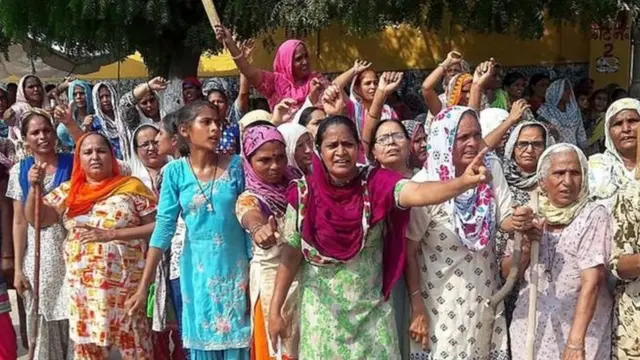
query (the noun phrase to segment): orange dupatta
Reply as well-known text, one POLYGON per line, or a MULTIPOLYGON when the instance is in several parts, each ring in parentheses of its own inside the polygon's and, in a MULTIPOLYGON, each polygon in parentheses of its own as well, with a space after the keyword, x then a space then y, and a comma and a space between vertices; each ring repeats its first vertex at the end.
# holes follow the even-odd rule
MULTIPOLYGON (((77 142, 74 157, 74 163, 70 181, 70 188, 66 203, 68 209, 66 216, 69 218, 88 213, 96 202, 107 198, 114 195, 126 193, 139 195, 148 199, 155 203, 156 199, 152 191, 147 188, 140 180, 134 177, 120 175, 120 169, 113 148, 109 145, 112 153, 112 170, 113 176, 105 179, 97 184, 88 184, 86 178, 86 174, 80 163, 80 148, 83 141, 90 135, 96 135, 96 133, 87 133, 80 138, 77 142)), ((105 138, 106 143, 109 144, 108 139, 105 138)))

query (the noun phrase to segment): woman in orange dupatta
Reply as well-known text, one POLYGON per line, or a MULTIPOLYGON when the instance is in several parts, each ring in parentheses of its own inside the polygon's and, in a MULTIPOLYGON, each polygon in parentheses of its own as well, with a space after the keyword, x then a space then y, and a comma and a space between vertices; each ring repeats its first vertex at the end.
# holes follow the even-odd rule
MULTIPOLYGON (((124 308, 124 301, 136 291, 144 266, 144 252, 147 240, 153 231, 156 201, 152 192, 137 178, 121 175, 117 161, 108 139, 98 133, 88 133, 80 138, 76 146, 71 180, 62 184, 44 197, 40 212, 42 226, 48 226, 61 218, 68 233, 65 249, 65 258, 70 289, 70 337, 74 344, 74 359, 106 359, 111 347, 117 348, 124 359, 152 359, 152 349, 149 325, 143 311, 127 314, 124 308)), ((29 184, 41 183, 44 177, 46 164, 36 163, 29 172, 29 184)), ((34 205, 36 200, 31 190, 25 204, 25 216, 30 223, 34 223, 34 205)))

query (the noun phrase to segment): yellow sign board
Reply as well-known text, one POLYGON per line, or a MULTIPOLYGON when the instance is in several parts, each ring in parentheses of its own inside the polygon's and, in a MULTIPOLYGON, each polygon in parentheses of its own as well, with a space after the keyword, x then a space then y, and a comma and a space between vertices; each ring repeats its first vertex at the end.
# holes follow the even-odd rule
POLYGON ((626 89, 629 87, 630 81, 631 47, 631 19, 629 15, 620 17, 615 23, 603 25, 591 25, 591 31, 589 73, 590 77, 594 80, 596 89, 605 87, 609 84, 614 83, 626 89))

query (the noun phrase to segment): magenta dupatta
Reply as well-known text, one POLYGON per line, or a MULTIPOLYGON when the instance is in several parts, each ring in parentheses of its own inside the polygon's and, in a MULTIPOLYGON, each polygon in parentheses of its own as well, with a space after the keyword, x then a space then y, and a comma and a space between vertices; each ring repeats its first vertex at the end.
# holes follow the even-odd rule
MULTIPOLYGON (((325 166, 318 157, 314 155, 312 167, 314 171, 305 177, 308 188, 308 196, 305 204, 305 213, 301 231, 303 239, 324 256, 345 262, 357 256, 365 239, 362 221, 365 201, 361 178, 356 179, 346 186, 340 187, 331 184, 325 166)), ((400 277, 404 270, 406 246, 405 234, 410 214, 408 210, 401 210, 396 207, 394 191, 396 184, 404 177, 393 171, 379 168, 375 168, 368 172, 364 172, 359 176, 367 176, 366 182, 371 206, 369 220, 370 228, 382 221, 387 221, 383 242, 383 280, 382 292, 386 300, 394 284, 400 277)), ((298 188, 293 184, 288 191, 288 201, 294 208, 298 209, 298 188)))
POLYGON ((280 45, 275 56, 273 66, 273 72, 263 71, 263 76, 262 83, 258 86, 257 90, 267 98, 270 108, 273 109, 282 99, 289 98, 296 100, 298 108, 302 106, 310 91, 311 79, 318 78, 324 80, 323 75, 318 73, 310 73, 305 79, 295 80, 293 74, 293 62, 296 47, 301 44, 305 45, 302 41, 293 39, 286 41, 280 45))
POLYGON ((248 128, 243 136, 243 167, 245 175, 245 182, 246 190, 250 191, 269 207, 270 210, 275 216, 280 217, 285 213, 287 205, 286 193, 289 180, 293 178, 293 174, 291 168, 287 166, 284 170, 284 176, 281 183, 277 184, 271 184, 264 181, 256 174, 251 165, 249 159, 263 144, 272 141, 276 141, 281 143, 286 146, 285 140, 279 131, 275 127, 267 125, 260 125, 248 128))

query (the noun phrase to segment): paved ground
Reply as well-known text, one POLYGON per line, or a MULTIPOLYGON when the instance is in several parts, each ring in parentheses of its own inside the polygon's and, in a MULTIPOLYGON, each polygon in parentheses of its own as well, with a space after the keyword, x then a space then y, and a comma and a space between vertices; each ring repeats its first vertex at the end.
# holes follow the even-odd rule
MULTIPOLYGON (((21 346, 22 342, 20 337, 18 312, 16 298, 16 292, 10 289, 9 293, 12 306, 12 310, 11 315, 14 326, 15 331, 18 337, 17 341, 18 345, 18 360, 28 360, 28 351, 21 346)), ((108 360, 120 360, 120 356, 116 353, 112 353, 108 360)))

